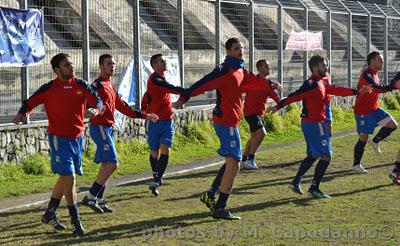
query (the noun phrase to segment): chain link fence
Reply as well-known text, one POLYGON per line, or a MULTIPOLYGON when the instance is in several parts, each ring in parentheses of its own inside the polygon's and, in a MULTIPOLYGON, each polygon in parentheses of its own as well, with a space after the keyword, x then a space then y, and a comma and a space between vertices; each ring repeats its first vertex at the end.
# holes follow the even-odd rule
MULTIPOLYGON (((91 81, 99 75, 98 59, 101 54, 110 53, 115 57, 117 67, 113 83, 117 83, 122 72, 132 58, 139 64, 140 55, 149 56, 156 53, 179 57, 181 69, 181 80, 186 88, 213 69, 217 63, 222 62, 225 56, 224 42, 231 37, 237 37, 242 41, 245 48, 245 65, 251 71, 257 72, 255 64, 260 59, 268 60, 271 67, 271 78, 280 81, 284 86, 284 96, 298 88, 309 74, 307 63, 309 57, 316 54, 321 54, 329 59, 332 78, 334 83, 347 86, 356 86, 361 69, 366 65, 366 55, 373 50, 380 50, 384 55, 385 67, 381 74, 382 81, 387 81, 399 70, 400 60, 400 34, 397 29, 400 24, 400 13, 392 6, 363 3, 359 1, 329 0, 129 0, 112 1, 101 0, 5 0, 0 3, 2 7, 21 8, 20 2, 27 2, 27 7, 41 9, 43 16, 45 33, 46 57, 41 65, 28 67, 28 80, 21 79, 21 69, 0 67, 0 123, 5 124, 10 123, 24 98, 22 91, 23 85, 27 85, 30 95, 42 85, 55 77, 50 65, 50 58, 57 53, 64 52, 71 55, 76 69, 76 75, 91 81), (291 31, 323 31, 323 50, 313 51, 298 51, 284 50, 291 31)), ((209 104, 216 98, 213 92, 193 98, 191 105, 209 104)), ((31 116, 31 121, 46 119, 43 107, 38 107, 31 116)))

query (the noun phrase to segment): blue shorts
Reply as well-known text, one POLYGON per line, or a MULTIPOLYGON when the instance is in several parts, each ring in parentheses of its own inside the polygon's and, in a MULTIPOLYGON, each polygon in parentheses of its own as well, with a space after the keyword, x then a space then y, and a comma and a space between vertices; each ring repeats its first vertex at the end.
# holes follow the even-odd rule
POLYGON ((357 126, 357 130, 358 134, 373 134, 373 133, 375 129, 378 125, 383 126, 384 126, 393 119, 391 115, 387 112, 381 108, 378 108, 375 112, 365 115, 355 115, 356 122, 357 126))
POLYGON ((221 145, 217 152, 220 156, 227 157, 231 157, 238 161, 240 161, 242 157, 242 153, 241 142, 238 127, 230 127, 214 123, 214 127, 218 137, 219 137, 220 143, 221 145))
POLYGON ((112 126, 98 125, 90 125, 90 135, 95 143, 97 147, 94 162, 98 164, 99 163, 113 163, 118 164, 118 158, 116 148, 115 148, 113 128, 112 126))
POLYGON ((312 156, 316 158, 320 158, 324 156, 332 157, 332 149, 329 135, 326 126, 327 125, 323 123, 311 122, 301 122, 301 126, 305 139, 307 146, 307 150, 312 156))
POLYGON ((332 124, 332 114, 331 105, 329 104, 327 105, 326 106, 326 118, 324 122, 324 123, 331 124, 332 124))
POLYGON ((172 145, 174 135, 174 131, 173 120, 159 120, 156 122, 146 121, 147 141, 149 145, 150 150, 155 151, 153 150, 157 150, 160 148, 160 144, 164 144, 170 148, 172 145))
POLYGON ((83 174, 82 163, 83 141, 83 136, 73 139, 60 137, 50 134, 48 134, 49 141, 50 145, 51 163, 51 167, 53 172, 61 176, 71 176, 75 173, 82 176, 83 174))

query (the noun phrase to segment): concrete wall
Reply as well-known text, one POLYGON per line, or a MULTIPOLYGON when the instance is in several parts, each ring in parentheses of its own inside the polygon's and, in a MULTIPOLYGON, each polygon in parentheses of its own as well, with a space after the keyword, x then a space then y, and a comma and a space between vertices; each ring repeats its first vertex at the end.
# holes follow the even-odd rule
MULTIPOLYGON (((45 154, 49 154, 49 147, 47 135, 47 121, 44 122, 34 123, 27 125, 20 125, 4 126, 0 127, 0 163, 13 162, 20 163, 25 156, 37 153, 45 154)), ((213 106, 204 106, 178 110, 175 113, 175 131, 185 134, 185 131, 188 121, 203 121, 210 120, 213 106)), ((145 141, 146 137, 145 121, 140 119, 128 119, 124 131, 124 132, 115 131, 115 136, 117 141, 129 141, 133 139, 137 139, 145 141)), ((89 131, 87 129, 88 124, 86 124, 84 146, 85 150, 88 146, 93 144, 89 135, 89 131)))
MULTIPOLYGON (((47 136, 47 121, 43 122, 26 125, 20 125, 4 126, 0 127, 0 163, 13 162, 20 163, 25 156, 37 153, 45 154, 49 154, 49 146, 47 136)), ((205 106, 198 106, 180 110, 176 110, 174 119, 175 123, 175 131, 186 135, 186 127, 189 121, 201 122, 210 120, 212 116, 212 112, 214 105, 209 105, 205 106)), ((115 131, 115 136, 117 141, 130 141, 134 139, 145 141, 146 137, 145 123, 144 120, 136 119, 129 119, 123 132, 115 131)), ((354 103, 356 97, 334 97, 331 104, 348 109, 351 109, 354 103)), ((93 144, 89 135, 89 131, 85 131, 85 134, 84 149, 93 144)), ((276 103, 269 102, 271 105, 276 103)), ((215 134, 213 132, 209 134, 215 134)))

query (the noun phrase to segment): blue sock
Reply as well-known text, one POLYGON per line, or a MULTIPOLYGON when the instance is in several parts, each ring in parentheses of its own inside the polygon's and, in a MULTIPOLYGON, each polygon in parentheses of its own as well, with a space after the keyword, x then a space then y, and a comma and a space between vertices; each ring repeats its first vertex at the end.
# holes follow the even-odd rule
POLYGON ((168 164, 169 156, 170 155, 165 155, 161 154, 160 157, 160 159, 158 161, 158 178, 155 182, 159 183, 159 182, 163 176, 168 164))
POLYGON ((255 159, 255 155, 254 154, 250 154, 248 157, 249 160, 254 160, 255 159))
POLYGON ((46 211, 46 213, 55 213, 60 204, 61 200, 62 199, 59 199, 51 197, 50 201, 48 205, 48 207, 46 211))
POLYGON ((76 221, 80 219, 78 208, 77 204, 75 204, 71 206, 68 206, 69 212, 71 219, 71 221, 76 221))
POLYGON ((227 201, 229 197, 230 194, 226 193, 220 192, 218 200, 216 204, 215 210, 216 208, 216 210, 221 209, 225 209, 227 205, 227 201))
POLYGON ((354 148, 354 159, 353 166, 360 165, 361 161, 364 151, 366 143, 361 141, 359 139, 354 148))
POLYGON ((388 137, 395 129, 396 128, 392 128, 382 127, 380 130, 373 139, 372 141, 375 143, 377 143, 388 137))
POLYGON ((397 162, 395 162, 395 167, 393 171, 394 172, 400 172, 400 162, 395 161, 397 162))
POLYGON ((225 170, 226 164, 224 164, 220 169, 212 184, 212 185, 208 191, 208 196, 213 199, 215 199, 216 195, 219 189, 223 175, 225 170))
POLYGON ((293 184, 297 184, 301 182, 301 180, 304 175, 309 169, 316 160, 315 158, 311 156, 307 156, 301 163, 296 175, 293 181, 292 182, 293 184))
POLYGON ((97 195, 97 199, 102 200, 104 196, 105 186, 106 185, 102 186, 102 187, 97 195))
POLYGON ((151 166, 153 174, 153 178, 154 182, 158 182, 155 180, 158 180, 159 173, 158 172, 158 160, 154 158, 150 155, 149 154, 149 159, 151 166))
POLYGON ((317 164, 315 170, 314 177, 311 185, 310 190, 319 190, 319 186, 322 179, 330 163, 329 161, 324 160, 320 160, 317 164))
POLYGON ((89 192, 92 196, 97 197, 97 196, 99 192, 103 186, 104 185, 99 184, 96 182, 94 182, 92 186, 89 191, 89 192))

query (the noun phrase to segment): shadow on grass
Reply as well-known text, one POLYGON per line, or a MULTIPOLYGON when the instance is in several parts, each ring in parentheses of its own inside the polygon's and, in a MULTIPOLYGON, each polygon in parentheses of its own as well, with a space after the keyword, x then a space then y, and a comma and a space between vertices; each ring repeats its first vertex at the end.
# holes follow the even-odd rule
MULTIPOLYGON (((53 238, 59 241, 54 241, 50 243, 42 243, 43 246, 58 244, 69 244, 83 242, 100 242, 106 240, 141 237, 143 241, 150 239, 152 234, 156 231, 176 230, 180 228, 208 223, 219 223, 217 220, 211 219, 209 212, 203 212, 199 213, 194 213, 143 221, 133 222, 133 223, 117 225, 105 228, 98 229, 88 232, 84 239, 65 238, 67 235, 56 234, 53 238)), ((232 208, 231 211, 235 213, 242 212, 255 211, 273 208, 291 203, 301 206, 308 206, 313 201, 318 199, 308 197, 296 198, 286 198, 241 206, 240 207, 232 208)), ((352 195, 359 193, 380 189, 391 185, 393 184, 384 184, 346 192, 332 194, 333 198, 352 195)), ((20 234, 19 237, 34 236, 30 234, 20 234)), ((330 201, 326 199, 322 201, 330 201)), ((138 242, 136 238, 134 242, 138 242)))
MULTIPOLYGON (((91 242, 100 242, 105 240, 110 241, 110 240, 127 238, 140 237, 145 241, 150 238, 153 232, 162 228, 162 230, 176 230, 179 228, 184 228, 189 226, 193 226, 205 223, 213 222, 214 220, 208 217, 210 213, 208 212, 204 212, 200 213, 196 213, 163 218, 158 218, 153 220, 139 221, 127 224, 123 224, 110 227, 97 229, 89 232, 81 239, 76 239, 71 236, 68 236, 64 234, 57 234, 53 236, 53 239, 58 240, 50 243, 39 244, 43 246, 50 245, 61 245, 72 244, 82 242, 88 243, 91 242), (186 222, 186 220, 196 220, 192 222, 186 222)), ((140 243, 140 239, 135 239, 135 243, 140 243)))

